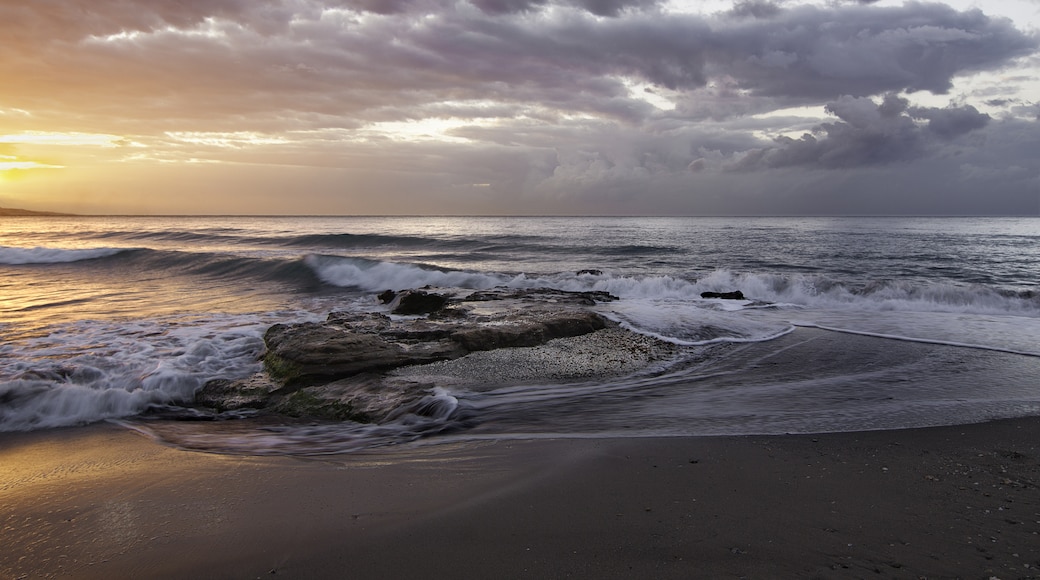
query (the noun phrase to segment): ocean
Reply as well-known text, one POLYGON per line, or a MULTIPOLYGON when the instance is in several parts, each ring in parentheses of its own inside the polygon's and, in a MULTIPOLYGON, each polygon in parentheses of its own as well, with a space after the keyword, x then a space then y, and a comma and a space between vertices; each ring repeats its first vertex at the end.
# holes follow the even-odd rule
POLYGON ((209 217, 13 217, 0 220, 0 432, 48 429, 108 420, 187 448, 230 453, 335 453, 395 445, 529 437, 623 437, 834 432, 959 424, 1040 414, 1040 218, 209 217), (420 427, 407 420, 382 425, 273 423, 227 416, 221 421, 175 421, 198 389, 212 378, 245 378, 260 370, 264 331, 272 324, 323 320, 330 311, 382 311, 377 292, 427 286, 483 289, 497 287, 608 291, 621 299, 594 307, 626 328, 682 346, 679 356, 631 375, 609 380, 439 390, 445 411, 420 427), (741 290, 747 300, 703 299, 701 292, 741 290))

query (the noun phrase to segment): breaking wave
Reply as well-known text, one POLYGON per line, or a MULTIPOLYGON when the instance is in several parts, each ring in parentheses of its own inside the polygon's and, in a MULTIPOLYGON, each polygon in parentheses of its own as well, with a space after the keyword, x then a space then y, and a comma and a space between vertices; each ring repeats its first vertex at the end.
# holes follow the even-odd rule
POLYGON ((503 285, 509 285, 516 279, 501 275, 445 269, 357 258, 347 258, 331 256, 312 255, 305 257, 305 263, 312 268, 323 282, 336 286, 354 288, 367 291, 400 290, 426 286, 453 287, 472 289, 485 289, 503 285))
POLYGON ((66 249, 39 247, 27 248, 0 246, 0 264, 11 265, 45 264, 64 263, 98 259, 114 255, 126 250, 119 248, 66 249))
POLYGON ((720 309, 740 309, 768 304, 792 307, 819 307, 881 311, 901 310, 985 314, 1010 314, 1035 317, 1040 316, 1040 296, 1029 293, 1002 292, 989 286, 943 282, 924 282, 881 280, 857 284, 830 276, 818 275, 739 273, 719 269, 694 279, 666 276, 627 276, 601 272, 537 275, 466 271, 367 259, 317 255, 309 255, 303 261, 326 284, 369 291, 397 290, 427 286, 485 289, 498 286, 521 288, 551 287, 570 291, 604 291, 625 299, 674 300, 700 300, 701 293, 740 290, 748 300, 735 302, 712 299, 711 303, 720 309))
POLYGON ((159 323, 115 324, 105 325, 88 321, 64 325, 47 335, 3 347, 0 365, 0 431, 14 431, 74 425, 111 418, 132 416, 158 406, 190 402, 196 390, 211 378, 245 376, 258 370, 257 356, 263 349, 261 335, 265 327, 254 320, 216 320, 209 322, 196 320, 182 326, 159 323))

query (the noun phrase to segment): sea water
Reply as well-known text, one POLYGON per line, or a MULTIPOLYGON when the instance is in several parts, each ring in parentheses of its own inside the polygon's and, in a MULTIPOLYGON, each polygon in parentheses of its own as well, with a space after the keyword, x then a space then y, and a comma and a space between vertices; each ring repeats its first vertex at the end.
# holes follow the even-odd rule
POLYGON ((892 428, 961 423, 1040 414, 1040 218, 555 218, 509 217, 20 217, 0 221, 0 431, 31 430, 114 420, 193 448, 244 453, 329 453, 421 439, 569 436, 629 436, 812 432, 892 428), (429 392, 440 411, 384 424, 262 425, 228 419, 218 427, 159 425, 142 419, 183 409, 206 380, 244 378, 258 371, 264 332, 271 324, 318 320, 335 310, 382 311, 375 293, 429 285, 481 289, 497 287, 608 291, 621 299, 595 308, 625 328, 682 346, 679 357, 615 380, 483 387, 429 392), (700 293, 741 290, 746 300, 703 299, 700 293))

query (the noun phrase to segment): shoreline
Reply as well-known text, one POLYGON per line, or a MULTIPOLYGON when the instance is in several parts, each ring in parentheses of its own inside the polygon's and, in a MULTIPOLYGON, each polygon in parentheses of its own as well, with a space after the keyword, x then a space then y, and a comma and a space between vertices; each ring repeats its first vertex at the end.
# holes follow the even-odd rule
POLYGON ((166 447, 113 424, 0 435, 0 543, 0 577, 298 578, 485 577, 511 578, 580 577, 616 578, 765 577, 846 578, 1035 578, 1040 570, 1040 416, 960 426, 808 435, 597 439, 556 439, 410 445, 354 454, 311 457, 259 457, 212 455, 166 447))

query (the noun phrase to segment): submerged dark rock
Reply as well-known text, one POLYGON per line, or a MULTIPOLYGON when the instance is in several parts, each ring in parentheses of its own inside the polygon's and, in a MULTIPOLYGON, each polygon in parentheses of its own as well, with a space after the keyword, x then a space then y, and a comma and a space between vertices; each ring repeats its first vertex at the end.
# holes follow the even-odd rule
POLYGON ((407 290, 397 294, 392 300, 391 305, 391 312, 400 315, 413 315, 428 314, 439 310, 445 307, 448 302, 448 297, 440 294, 432 293, 421 290, 407 290))
POLYGON ((742 292, 738 290, 734 291, 728 292, 705 292, 701 293, 701 297, 706 299, 711 298, 721 299, 744 300, 745 298, 742 292))
POLYGON ((394 300, 397 295, 395 291, 389 289, 377 295, 377 297, 382 304, 387 304, 394 300))
POLYGON ((503 300, 526 301, 533 304, 546 303, 561 305, 575 305, 590 306, 596 303, 618 301, 618 297, 603 291, 567 291, 548 288, 524 289, 509 289, 497 288, 492 290, 476 291, 459 299, 463 302, 478 302, 503 300))

